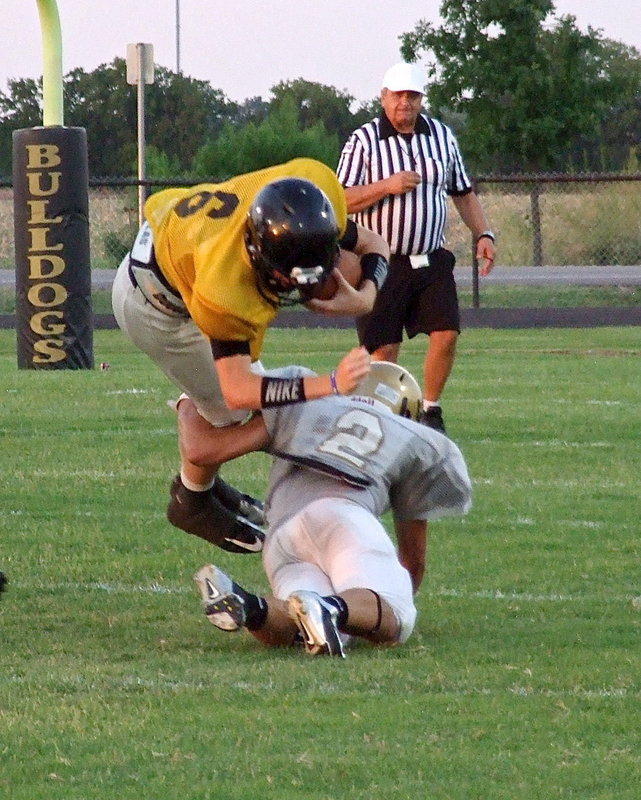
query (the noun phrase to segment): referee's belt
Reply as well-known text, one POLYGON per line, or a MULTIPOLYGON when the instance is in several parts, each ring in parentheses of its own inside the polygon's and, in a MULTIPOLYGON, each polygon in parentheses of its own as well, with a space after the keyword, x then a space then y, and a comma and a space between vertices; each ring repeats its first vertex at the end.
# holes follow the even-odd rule
POLYGON ((139 232, 129 255, 128 273, 133 286, 139 288, 146 300, 159 311, 168 316, 175 317, 188 318, 189 314, 186 306, 178 291, 172 287, 162 272, 157 262, 154 251, 152 234, 149 225, 145 222, 139 232))

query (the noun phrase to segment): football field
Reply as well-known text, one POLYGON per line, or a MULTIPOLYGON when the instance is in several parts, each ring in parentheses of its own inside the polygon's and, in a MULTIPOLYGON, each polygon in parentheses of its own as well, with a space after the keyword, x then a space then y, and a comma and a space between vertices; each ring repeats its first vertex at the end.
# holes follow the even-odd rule
MULTIPOLYGON (((10 580, 0 602, 0 796, 18 800, 268 800, 637 800, 641 783, 641 445, 641 328, 465 330, 443 403, 447 428, 466 456, 474 487, 474 506, 468 517, 432 522, 428 574, 417 600, 419 618, 409 643, 397 649, 353 648, 346 660, 310 657, 298 650, 268 650, 244 633, 224 634, 203 617, 191 574, 211 560, 251 589, 266 590, 259 556, 233 556, 172 528, 164 518, 169 484, 178 464, 172 387, 151 362, 128 345, 118 330, 95 332, 95 360, 111 365, 107 371, 21 371, 16 368, 14 331, 0 330, 0 568, 10 580)), ((268 368, 296 362, 327 372, 355 342, 352 330, 270 330, 263 359, 268 368)), ((265 454, 252 454, 227 465, 222 474, 233 484, 262 497, 270 462, 265 454)), ((420 382, 425 340, 405 344, 401 361, 420 382)))

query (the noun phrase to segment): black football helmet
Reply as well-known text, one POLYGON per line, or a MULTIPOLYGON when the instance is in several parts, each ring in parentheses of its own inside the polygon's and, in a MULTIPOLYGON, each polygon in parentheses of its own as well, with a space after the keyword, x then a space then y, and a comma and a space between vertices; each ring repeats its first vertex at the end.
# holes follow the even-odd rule
POLYGON ((245 228, 245 242, 253 268, 256 272, 260 289, 269 295, 276 296, 278 304, 284 305, 308 301, 317 288, 323 284, 333 269, 338 253, 339 230, 334 210, 325 193, 310 181, 298 178, 283 178, 267 184, 258 193, 249 211, 245 228))

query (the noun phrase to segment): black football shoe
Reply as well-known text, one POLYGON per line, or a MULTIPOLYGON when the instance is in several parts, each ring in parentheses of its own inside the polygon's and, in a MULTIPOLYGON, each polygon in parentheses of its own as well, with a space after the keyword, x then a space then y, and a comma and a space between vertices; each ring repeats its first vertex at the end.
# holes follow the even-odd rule
POLYGON ((446 435, 446 431, 442 414, 442 410, 440 406, 432 406, 422 411, 418 421, 423 424, 446 435))
POLYGON ((235 553, 256 553, 262 550, 265 536, 264 531, 244 517, 227 509, 215 495, 213 489, 197 492, 186 489, 178 474, 172 482, 170 489, 170 500, 167 510, 167 519, 174 526, 186 532, 199 537, 224 550, 235 553))
POLYGON ((254 498, 247 494, 243 493, 224 481, 221 477, 217 475, 213 488, 214 494, 227 509, 233 513, 241 516, 248 520, 255 525, 263 526, 265 523, 265 516, 263 504, 258 499, 254 498))

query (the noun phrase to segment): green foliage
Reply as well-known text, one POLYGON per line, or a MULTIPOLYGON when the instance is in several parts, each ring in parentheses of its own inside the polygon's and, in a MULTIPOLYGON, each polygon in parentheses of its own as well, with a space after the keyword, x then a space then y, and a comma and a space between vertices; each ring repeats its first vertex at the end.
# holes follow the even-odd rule
POLYGON ((146 175, 153 179, 162 178, 173 179, 181 173, 181 166, 177 157, 171 158, 167 152, 159 149, 158 147, 152 145, 146 148, 145 158, 146 164, 146 175))
POLYGON ((0 92, 0 175, 12 175, 12 135, 14 130, 27 129, 42 125, 42 81, 36 82, 30 78, 22 80, 8 80, 8 93, 0 92))
MULTIPOLYGON (((474 173, 576 171, 626 171, 634 161, 634 148, 641 137, 641 54, 633 48, 603 38, 595 31, 579 32, 572 16, 555 17, 552 0, 443 0, 441 28, 423 19, 402 38, 402 55, 409 61, 425 56, 429 62, 428 108, 457 131, 468 165, 474 173)), ((198 175, 203 164, 208 175, 219 176, 244 172, 297 155, 310 154, 335 168, 340 149, 352 130, 380 113, 378 98, 353 109, 354 99, 347 91, 299 78, 273 86, 271 100, 253 96, 240 104, 229 101, 222 90, 157 65, 154 85, 145 86, 146 144, 167 158, 152 164, 160 176, 198 175)), ((65 124, 87 129, 90 174, 93 178, 134 175, 137 158, 137 88, 127 84, 125 59, 117 58, 90 72, 75 68, 64 77, 65 124)), ((0 175, 9 176, 12 168, 12 130, 42 125, 42 81, 9 80, 7 92, 0 92, 0 175)))
MULTIPOLYGON (((335 168, 342 143, 352 130, 376 114, 375 101, 352 112, 353 97, 332 87, 299 79, 280 83, 273 90, 274 98, 268 102, 259 97, 249 98, 241 105, 228 101, 223 93, 206 83, 156 66, 154 84, 145 87, 145 107, 148 174, 154 177, 173 177, 191 174, 221 176, 245 172, 295 156, 310 155, 335 168)), ((92 177, 135 175, 137 159, 137 88, 126 83, 126 62, 117 57, 111 64, 100 66, 90 73, 77 68, 64 77, 65 124, 86 128, 89 146, 89 167, 92 177)), ((11 133, 14 128, 41 125, 41 86, 36 81, 10 81, 8 94, 0 94, 0 174, 11 174, 11 133)))
MULTIPOLYGON (((126 84, 126 62, 118 58, 110 66, 103 65, 89 74, 78 68, 66 76, 65 87, 67 118, 88 131, 90 173, 95 176, 133 174, 137 156, 137 87, 126 84)), ((178 173, 187 170, 196 151, 208 137, 218 131, 236 107, 226 101, 222 92, 213 90, 206 82, 191 79, 158 66, 155 72, 155 83, 145 87, 146 140, 148 145, 165 154, 169 164, 176 166, 178 173)))
POLYGON ((334 87, 300 79, 282 82, 271 88, 274 98, 269 105, 272 110, 277 111, 293 103, 298 110, 298 123, 301 131, 322 124, 330 134, 335 134, 341 144, 347 139, 354 129, 368 121, 374 114, 370 113, 371 105, 360 106, 356 113, 352 113, 351 108, 354 103, 354 97, 348 93, 339 91, 334 87))
POLYGON ((596 170, 614 172, 638 173, 637 144, 641 139, 641 54, 637 49, 606 39, 602 43, 603 55, 603 71, 607 74, 610 87, 607 108, 599 123, 598 130, 591 136, 579 136, 571 146, 571 156, 582 171, 596 170))
POLYGON ((477 172, 539 172, 565 169, 573 142, 595 138, 602 122, 629 95, 630 77, 639 74, 641 63, 633 50, 615 49, 590 28, 586 35, 578 30, 571 15, 550 20, 555 5, 549 0, 449 0, 442 4, 443 25, 439 27, 421 20, 414 31, 403 35, 402 53, 407 60, 415 60, 424 53, 429 57, 428 107, 438 116, 449 110, 464 114, 465 122, 459 134, 464 151, 477 172))
MULTIPOLYGON (((466 455, 474 485, 474 506, 469 516, 432 523, 428 577, 417 598, 418 626, 405 646, 395 649, 353 648, 345 661, 307 657, 300 651, 267 650, 246 634, 226 634, 211 627, 202 614, 190 575, 212 559, 249 588, 266 589, 260 558, 227 554, 171 528, 164 517, 168 483, 177 463, 175 419, 165 402, 174 392, 160 372, 116 331, 96 333, 96 362, 110 362, 109 371, 32 372, 16 370, 14 332, 0 330, 0 390, 3 400, 0 436, 11 467, 0 472, 0 566, 10 580, 0 602, 3 663, 0 673, 0 794, 15 800, 328 800, 567 800, 637 800, 641 773, 637 738, 641 692, 638 505, 639 446, 638 329, 465 331, 446 397, 448 427, 466 455)), ((264 363, 271 368, 295 361, 325 371, 353 344, 353 331, 269 331, 264 363)), ((225 466, 226 478, 249 491, 262 493, 269 465, 266 455, 256 453, 225 466)), ((425 340, 420 337, 403 347, 403 363, 420 377, 425 340)))
POLYGON ((300 128, 297 108, 293 98, 287 98, 261 123, 249 123, 241 127, 228 124, 217 138, 213 139, 201 149, 194 161, 193 171, 199 175, 209 175, 219 180, 244 172, 256 170, 302 156, 314 158, 334 168, 338 160, 339 146, 336 135, 328 133, 323 123, 319 121, 304 129, 300 128))
MULTIPOLYGON (((110 65, 102 65, 89 73, 77 67, 64 77, 65 124, 85 128, 87 132, 90 174, 94 177, 134 175, 137 156, 137 88, 126 83, 126 61, 117 57, 110 65)), ((239 107, 226 99, 222 91, 212 89, 207 82, 196 80, 156 66, 154 84, 145 86, 146 142, 165 154, 168 163, 180 174, 187 171, 198 148, 210 137, 218 133, 228 119, 233 119, 239 107)), ((16 128, 41 125, 41 81, 17 80, 9 82, 9 94, 0 93, 0 173, 11 173, 11 131, 16 128)))

